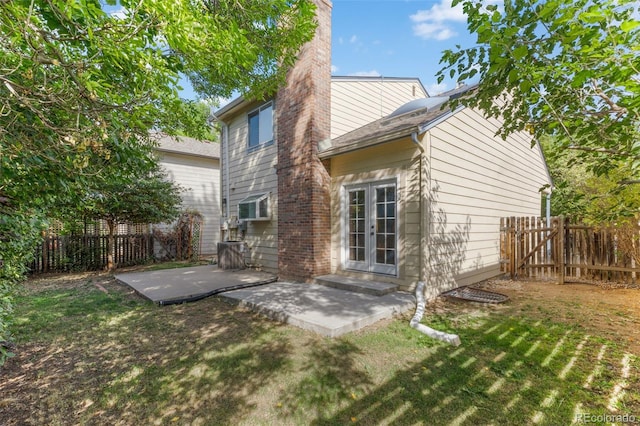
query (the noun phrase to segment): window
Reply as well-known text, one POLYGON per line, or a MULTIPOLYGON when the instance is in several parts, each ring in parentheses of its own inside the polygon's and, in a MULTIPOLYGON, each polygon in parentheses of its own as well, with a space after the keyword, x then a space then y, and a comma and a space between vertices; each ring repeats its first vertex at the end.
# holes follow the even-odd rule
POLYGON ((238 208, 238 217, 242 220, 270 220, 269 209, 269 196, 268 192, 263 194, 252 195, 240 201, 238 208))
POLYGON ((266 104, 248 114, 249 134, 249 138, 248 147, 250 150, 273 141, 273 103, 271 102, 266 104))

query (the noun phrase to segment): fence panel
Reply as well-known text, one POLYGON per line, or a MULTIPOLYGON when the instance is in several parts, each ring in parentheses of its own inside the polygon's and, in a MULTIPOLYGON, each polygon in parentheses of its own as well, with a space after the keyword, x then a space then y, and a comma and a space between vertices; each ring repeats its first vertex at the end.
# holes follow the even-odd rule
POLYGON ((545 219, 538 217, 508 217, 500 220, 501 235, 500 239, 501 271, 510 275, 512 279, 520 277, 554 279, 563 284, 566 278, 634 283, 640 270, 634 261, 640 256, 637 252, 640 248, 637 242, 640 238, 640 229, 624 229, 598 228, 571 223, 563 217, 552 217, 548 224, 545 219))
MULTIPOLYGON (((108 245, 108 235, 58 235, 45 233, 42 242, 36 249, 34 260, 30 266, 31 273, 83 271, 101 270, 107 267, 108 245)), ((118 266, 129 266, 146 262, 153 258, 153 236, 149 234, 114 235, 114 260, 118 266)))

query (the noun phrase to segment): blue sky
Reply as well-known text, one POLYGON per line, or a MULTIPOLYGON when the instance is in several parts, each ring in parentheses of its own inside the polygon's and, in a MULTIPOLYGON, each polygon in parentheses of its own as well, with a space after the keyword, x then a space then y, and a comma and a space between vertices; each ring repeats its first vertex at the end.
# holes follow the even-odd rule
MULTIPOLYGON (((439 63, 443 50, 454 49, 457 44, 464 48, 472 45, 476 39, 466 30, 466 21, 461 5, 451 9, 451 0, 332 0, 332 74, 340 76, 418 77, 431 96, 455 87, 455 82, 446 80, 438 86, 435 75, 441 67, 439 63)), ((183 80, 182 84, 185 89, 180 95, 186 98, 194 100, 196 96, 190 89, 189 83, 183 80)))
POLYGON ((332 67, 334 75, 366 75, 392 77, 419 77, 431 96, 452 88, 456 85, 451 81, 444 81, 442 85, 437 85, 436 72, 442 67, 439 63, 443 50, 454 49, 457 44, 464 48, 472 46, 476 38, 467 32, 465 18, 461 6, 451 9, 451 0, 333 0, 332 23, 332 67))

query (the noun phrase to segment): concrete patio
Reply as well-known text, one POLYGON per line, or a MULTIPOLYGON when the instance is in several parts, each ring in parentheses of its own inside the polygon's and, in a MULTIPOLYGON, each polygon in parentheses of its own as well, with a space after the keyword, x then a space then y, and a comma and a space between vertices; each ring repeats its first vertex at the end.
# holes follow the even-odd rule
POLYGON ((248 270, 224 271, 213 265, 202 266, 116 274, 115 279, 131 287, 141 295, 158 304, 164 305, 194 301, 226 291, 271 283, 277 280, 276 276, 268 273, 248 270))
POLYGON ((119 274, 115 278, 132 288, 145 297, 161 305, 194 301, 210 296, 217 295, 227 301, 249 308, 270 318, 321 334, 325 336, 335 337, 375 323, 380 320, 410 311, 415 308, 415 297, 409 293, 397 292, 370 294, 371 282, 354 283, 351 279, 351 290, 331 287, 326 285, 286 282, 276 282, 277 277, 267 273, 249 270, 231 271, 223 271, 212 265, 195 267, 119 274))

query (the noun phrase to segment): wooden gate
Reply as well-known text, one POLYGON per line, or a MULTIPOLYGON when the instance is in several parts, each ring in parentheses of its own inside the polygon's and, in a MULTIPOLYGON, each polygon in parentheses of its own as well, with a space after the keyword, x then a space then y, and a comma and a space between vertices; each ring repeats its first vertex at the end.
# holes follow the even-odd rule
POLYGON ((603 229, 571 223, 564 217, 541 218, 537 217, 510 217, 501 219, 501 236, 500 241, 501 271, 513 278, 555 279, 561 284, 568 278, 587 280, 612 281, 628 283, 634 283, 640 270, 636 265, 633 257, 638 258, 638 254, 630 253, 622 249, 621 239, 624 235, 615 229, 603 229))
POLYGON ((548 224, 546 218, 534 217, 510 217, 501 219, 501 271, 510 275, 512 279, 523 277, 542 279, 557 278, 560 282, 564 281, 563 257, 559 255, 564 252, 562 245, 564 238, 564 221, 562 217, 551 217, 548 224))

